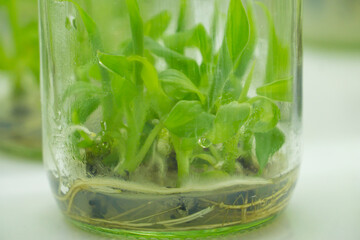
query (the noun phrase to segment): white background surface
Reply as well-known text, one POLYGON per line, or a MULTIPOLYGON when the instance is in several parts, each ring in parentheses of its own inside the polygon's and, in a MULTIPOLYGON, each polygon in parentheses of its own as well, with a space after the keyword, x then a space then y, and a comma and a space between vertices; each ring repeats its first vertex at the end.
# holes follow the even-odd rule
MULTIPOLYGON (((274 240, 336 240, 340 239, 349 240, 360 240, 360 54, 331 53, 307 51, 304 58, 304 152, 300 178, 292 199, 286 211, 272 223, 260 229, 243 234, 228 237, 225 239, 274 240)), ((103 239, 103 237, 87 233, 74 227, 65 221, 57 207, 53 198, 42 166, 36 163, 12 158, 4 155, 0 155, 0 239, 40 239, 52 240, 63 239, 103 239)))

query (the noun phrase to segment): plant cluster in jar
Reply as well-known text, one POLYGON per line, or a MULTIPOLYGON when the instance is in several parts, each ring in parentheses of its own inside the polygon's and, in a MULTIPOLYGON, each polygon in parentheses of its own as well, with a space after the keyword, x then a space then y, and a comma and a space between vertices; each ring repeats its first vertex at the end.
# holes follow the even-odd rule
POLYGON ((72 143, 78 150, 79 161, 85 161, 89 176, 111 175, 121 179, 132 180, 143 177, 164 186, 177 187, 183 186, 191 179, 204 180, 213 179, 224 179, 242 175, 260 176, 272 157, 285 144, 285 136, 278 125, 282 115, 278 103, 292 101, 292 81, 290 55, 290 47, 282 43, 276 31, 272 16, 264 4, 248 1, 245 6, 241 0, 230 0, 222 44, 218 50, 215 45, 215 38, 219 34, 218 23, 220 16, 216 6, 210 31, 200 24, 189 29, 185 27, 185 19, 188 1, 182 0, 175 33, 169 34, 167 30, 172 18, 169 11, 161 11, 144 22, 137 0, 126 0, 126 4, 131 26, 131 39, 118 44, 122 47, 115 53, 105 52, 103 40, 98 25, 86 11, 74 0, 67 0, 76 7, 79 17, 77 24, 82 24, 86 30, 86 41, 90 42, 92 56, 96 59, 96 63, 91 63, 87 73, 77 77, 77 81, 69 86, 59 101, 64 111, 70 111, 69 125, 77 126, 70 136, 72 143), (255 8, 260 9, 268 23, 268 47, 265 75, 262 86, 256 89, 256 96, 249 95, 255 76, 254 71, 257 65, 254 55, 257 43, 255 8), (94 114, 101 115, 101 131, 93 132, 85 127, 94 114), (196 48, 201 54, 201 61, 186 55, 186 48, 196 48), (165 62, 165 67, 159 67, 159 61, 165 62))

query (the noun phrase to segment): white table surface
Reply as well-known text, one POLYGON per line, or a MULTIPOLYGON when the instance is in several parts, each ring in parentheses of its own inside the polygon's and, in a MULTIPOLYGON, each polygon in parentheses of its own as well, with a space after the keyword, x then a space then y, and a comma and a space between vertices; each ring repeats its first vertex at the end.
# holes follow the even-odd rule
MULTIPOLYGON (((289 205, 283 214, 270 224, 260 229, 239 235, 230 236, 225 239, 274 240, 336 240, 340 239, 349 240, 360 240, 360 54, 344 54, 306 51, 304 61, 304 149, 303 162, 299 181, 289 205)), ((15 239, 58 240, 69 239, 108 239, 101 236, 88 233, 78 229, 65 221, 57 207, 51 193, 43 168, 41 164, 27 161, 0 154, 0 240, 15 239)))

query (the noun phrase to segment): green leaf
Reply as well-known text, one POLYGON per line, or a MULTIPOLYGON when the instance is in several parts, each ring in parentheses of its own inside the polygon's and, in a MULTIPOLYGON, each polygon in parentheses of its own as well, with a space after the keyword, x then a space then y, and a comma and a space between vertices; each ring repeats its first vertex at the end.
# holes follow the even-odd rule
POLYGON ((131 68, 132 67, 128 60, 126 56, 105 54, 101 52, 98 52, 97 57, 98 55, 99 62, 102 66, 111 71, 121 76, 122 77, 129 76, 131 68))
POLYGON ((285 137, 283 133, 277 128, 275 128, 270 131, 265 133, 255 133, 256 150, 256 154, 260 167, 260 171, 262 171, 266 166, 271 156, 273 156, 283 145, 285 141, 285 137))
POLYGON ((73 3, 79 13, 81 18, 83 22, 87 32, 90 39, 90 41, 93 46, 94 53, 95 52, 98 50, 102 50, 103 47, 102 44, 101 36, 98 28, 96 24, 93 19, 89 16, 79 4, 73 0, 64 0, 62 1, 67 1, 73 3))
POLYGON ((179 101, 173 108, 169 114, 169 115, 165 121, 165 126, 169 129, 174 129, 185 124, 190 121, 196 118, 200 113, 205 112, 202 108, 201 103, 198 101, 179 101))
POLYGON ((290 50, 289 46, 284 45, 280 40, 277 34, 273 19, 269 10, 263 3, 257 2, 257 4, 261 6, 268 20, 269 26, 269 37, 268 54, 266 70, 266 76, 265 83, 270 83, 281 79, 285 79, 291 77, 291 61, 290 50))
POLYGON ((142 64, 141 76, 142 80, 146 87, 154 104, 154 108, 162 115, 166 113, 170 110, 171 102, 165 94, 159 82, 158 76, 157 72, 155 68, 146 58, 139 56, 133 56, 127 57, 119 55, 110 55, 102 53, 98 53, 98 57, 101 64, 112 72, 116 73, 122 77, 126 77, 126 75, 129 80, 129 69, 131 69, 131 62, 136 62, 142 64))
POLYGON ((178 19, 176 32, 180 32, 185 30, 187 20, 188 0, 181 0, 180 7, 179 15, 178 19))
POLYGON ((248 42, 250 33, 249 30, 249 23, 247 15, 241 0, 231 0, 229 7, 228 17, 227 18, 226 33, 225 37, 228 50, 233 63, 235 64, 238 61, 248 42))
POLYGON ((70 98, 72 97, 77 98, 81 98, 81 96, 85 95, 101 97, 104 97, 105 95, 100 87, 97 86, 88 82, 79 81, 70 85, 65 91, 62 97, 61 102, 64 103, 70 98))
POLYGON ((193 33, 193 30, 188 30, 186 31, 180 32, 170 35, 164 37, 163 39, 165 46, 172 50, 173 50, 181 54, 184 54, 184 50, 186 46, 190 46, 190 41, 192 37, 193 33))
POLYGON ((190 93, 194 93, 198 95, 199 99, 203 104, 206 100, 204 96, 192 82, 183 73, 173 69, 168 69, 170 70, 165 70, 164 72, 160 73, 159 78, 162 85, 166 93, 169 97, 172 97, 179 100, 184 98, 186 94, 190 93))
POLYGON ((258 95, 266 97, 270 99, 278 101, 291 102, 293 101, 292 84, 292 79, 288 79, 286 80, 282 80, 276 81, 272 83, 267 84, 257 89, 256 91, 258 95))
POLYGON ((179 137, 191 138, 194 137, 201 137, 205 133, 211 129, 215 116, 207 113, 202 109, 200 102, 196 101, 179 101, 174 107, 169 114, 167 118, 164 123, 167 129, 172 133, 179 137))
POLYGON ((63 108, 66 108, 66 104, 70 104, 70 108, 72 112, 72 119, 74 123, 84 123, 87 119, 91 113, 97 109, 101 101, 105 96, 102 90, 98 87, 90 83, 86 82, 76 82, 69 86, 65 91, 62 97, 61 102, 63 104, 63 108), (69 100, 72 98, 74 100, 69 100))
POLYGON ((232 64, 230 56, 225 44, 224 43, 220 49, 219 57, 214 75, 214 78, 210 88, 209 97, 209 108, 211 109, 216 102, 221 96, 223 92, 223 90, 226 84, 230 78, 229 76, 231 71, 232 71, 232 64))
POLYGON ((215 119, 214 132, 214 137, 212 141, 215 144, 221 143, 226 141, 232 137, 237 134, 241 126, 246 122, 250 115, 251 105, 247 103, 243 103, 241 104, 237 102, 233 102, 226 105, 221 106, 218 111, 215 119))
POLYGON ((200 114, 196 117, 196 118, 180 127, 176 129, 168 130, 180 137, 189 138, 199 138, 205 134, 206 133, 210 131, 213 126, 214 121, 215 117, 214 115, 204 112, 200 114))
POLYGON ((158 75, 156 70, 155 68, 146 58, 138 56, 131 56, 127 59, 130 61, 138 62, 142 64, 143 68, 142 69, 142 78, 144 83, 146 87, 150 92, 162 94, 163 92, 158 79, 158 75))
POLYGON ((208 63, 210 63, 212 59, 212 40, 208 34, 205 28, 202 24, 200 24, 194 29, 190 44, 198 48, 202 54, 203 62, 208 63))
POLYGON ((143 55, 144 45, 144 34, 142 17, 141 17, 139 8, 137 0, 126 0, 126 2, 129 14, 133 42, 134 52, 135 54, 141 56, 143 55))
MULTIPOLYGON (((103 46, 100 33, 98 28, 96 24, 92 18, 81 8, 79 4, 72 0, 63 0, 73 3, 79 13, 87 31, 92 48, 93 54, 96 55, 98 51, 102 51, 103 46)), ((109 121, 112 116, 113 105, 111 93, 111 82, 108 74, 105 70, 101 68, 100 70, 102 78, 102 88, 104 92, 108 93, 103 102, 103 112, 105 121, 109 121)))
POLYGON ((252 131, 257 133, 262 132, 262 133, 267 132, 272 129, 276 126, 280 118, 280 110, 276 104, 267 98, 263 97, 255 97, 247 101, 252 105, 252 109, 251 113, 249 126, 252 131))
POLYGON ((178 70, 182 72, 197 86, 200 81, 200 74, 199 67, 197 63, 194 59, 189 58, 174 51, 166 47, 161 45, 155 41, 150 38, 145 38, 145 44, 146 48, 156 55, 165 59, 170 68, 172 68, 178 70))
POLYGON ((164 37, 164 42, 167 47, 177 52, 182 53, 184 52, 185 47, 197 47, 200 51, 202 55, 203 61, 208 63, 211 61, 212 49, 212 41, 207 32, 205 28, 201 23, 193 29, 177 33, 164 37))
POLYGON ((171 19, 171 15, 169 11, 163 11, 158 14, 145 23, 144 30, 144 34, 154 39, 159 39, 157 38, 161 37, 168 27, 171 19))
POLYGON ((249 30, 250 32, 249 39, 248 43, 243 52, 240 61, 241 61, 237 69, 236 70, 236 76, 240 77, 244 76, 245 73, 253 57, 253 54, 255 50, 257 41, 257 26, 255 20, 255 13, 252 0, 247 0, 246 3, 249 22, 249 30))
POLYGON ((169 111, 171 106, 171 103, 169 99, 165 94, 161 86, 159 81, 157 72, 155 68, 146 58, 138 56, 130 56, 128 61, 133 61, 138 62, 142 64, 142 70, 141 75, 143 82, 147 89, 154 104, 155 108, 160 114, 161 115, 163 115, 169 111))
POLYGON ((210 89, 209 98, 209 107, 212 108, 216 101, 221 97, 224 88, 230 77, 236 70, 239 66, 243 52, 248 43, 250 34, 249 29, 249 23, 247 15, 241 0, 231 0, 227 16, 227 20, 225 33, 225 37, 220 51, 213 82, 210 89))
POLYGON ((75 123, 81 124, 85 122, 86 122, 87 118, 99 107, 100 103, 100 98, 91 96, 87 96, 86 98, 82 98, 74 101, 71 108, 73 112, 72 115, 72 121, 75 123))
POLYGON ((248 94, 251 84, 253 80, 253 76, 256 64, 255 60, 250 71, 247 77, 246 78, 244 85, 241 91, 241 93, 238 100, 239 102, 243 102, 247 100, 248 96, 248 94))
POLYGON ((117 76, 112 78, 111 85, 113 93, 114 98, 118 108, 122 108, 123 107, 123 103, 128 103, 132 101, 135 97, 137 93, 136 91, 136 87, 133 82, 127 80, 119 76, 117 76))

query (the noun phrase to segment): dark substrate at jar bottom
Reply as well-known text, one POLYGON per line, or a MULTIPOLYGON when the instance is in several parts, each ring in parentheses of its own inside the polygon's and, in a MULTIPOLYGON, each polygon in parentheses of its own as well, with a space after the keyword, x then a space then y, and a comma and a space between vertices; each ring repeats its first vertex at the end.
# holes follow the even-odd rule
MULTIPOLYGON (((154 237, 193 237, 213 235, 247 229, 263 223, 271 219, 286 206, 297 179, 297 170, 293 170, 287 174, 263 183, 248 184, 236 182, 215 188, 208 183, 209 189, 195 189, 171 189, 161 188, 155 189, 133 188, 134 184, 113 180, 97 178, 76 181, 66 195, 56 196, 61 209, 67 217, 76 222, 80 227, 90 230, 112 234, 119 234, 154 237)), ((60 184, 56 179, 51 177, 54 188, 60 184)))

